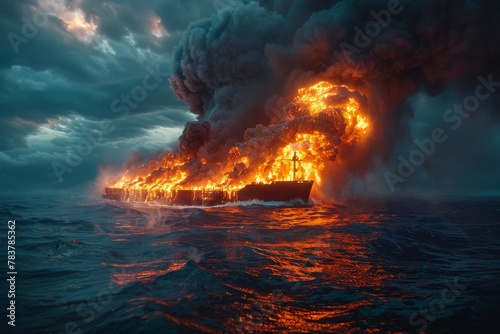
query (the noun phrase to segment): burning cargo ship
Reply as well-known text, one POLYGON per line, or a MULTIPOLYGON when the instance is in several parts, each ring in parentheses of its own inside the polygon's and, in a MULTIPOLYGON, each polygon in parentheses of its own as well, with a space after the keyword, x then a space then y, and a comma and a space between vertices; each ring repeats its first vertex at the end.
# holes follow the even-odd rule
POLYGON ((220 120, 213 121, 201 120, 187 123, 179 139, 179 148, 140 165, 131 164, 128 170, 116 181, 107 185, 103 193, 104 198, 121 201, 158 202, 170 205, 207 206, 254 200, 284 202, 298 200, 307 204, 313 183, 321 187, 323 176, 328 181, 331 175, 325 173, 328 164, 332 165, 341 149, 352 147, 368 133, 369 122, 360 109, 364 102, 363 96, 346 86, 321 81, 309 86, 298 89, 295 96, 279 107, 267 126, 260 124, 245 130, 242 141, 227 146, 220 134, 216 139, 211 138, 214 131, 226 133, 226 124, 220 120))
POLYGON ((173 190, 169 192, 157 191, 150 192, 147 190, 141 189, 141 190, 106 187, 103 197, 107 199, 123 201, 137 201, 141 202, 150 201, 157 201, 168 205, 185 206, 211 206, 224 204, 230 202, 242 202, 254 200, 258 200, 266 202, 289 202, 299 200, 303 203, 308 203, 309 197, 313 182, 309 180, 303 181, 276 181, 269 184, 259 183, 252 183, 237 191, 209 189, 196 190, 188 189, 173 190))
POLYGON ((311 189, 314 181, 310 180, 295 180, 297 171, 297 163, 299 160, 295 152, 292 159, 293 163, 293 181, 274 181, 270 183, 263 183, 253 182, 238 190, 210 189, 174 189, 170 191, 162 190, 155 190, 114 187, 109 186, 105 188, 103 198, 121 201, 133 201, 137 202, 156 201, 167 205, 186 206, 211 206, 224 204, 230 202, 243 202, 257 200, 268 202, 285 202, 300 201, 304 204, 308 203, 311 189))

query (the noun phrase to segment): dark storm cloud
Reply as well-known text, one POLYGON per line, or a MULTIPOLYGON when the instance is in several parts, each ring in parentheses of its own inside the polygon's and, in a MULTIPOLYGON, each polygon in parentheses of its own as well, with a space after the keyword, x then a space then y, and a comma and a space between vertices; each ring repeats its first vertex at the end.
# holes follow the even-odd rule
MULTIPOLYGON (((75 113, 92 117, 109 117, 109 103, 120 94, 125 93, 141 82, 142 78, 148 74, 146 66, 154 67, 160 63, 165 70, 169 68, 166 55, 158 52, 152 48, 152 44, 163 44, 151 35, 150 19, 156 7, 170 6, 174 8, 183 8, 177 1, 166 2, 162 1, 152 2, 147 7, 134 1, 113 3, 109 2, 84 1, 81 6, 90 21, 91 16, 99 24, 98 29, 104 29, 112 24, 119 25, 124 33, 114 39, 122 42, 105 41, 114 49, 114 54, 107 53, 102 44, 104 39, 89 44, 82 41, 68 31, 61 19, 52 15, 48 15, 48 21, 28 43, 18 45, 19 53, 15 52, 8 42, 1 47, 0 70, 0 91, 2 95, 2 115, 7 124, 9 119, 16 117, 39 123, 48 118, 75 113), (122 41, 126 31, 135 38, 136 45, 131 45, 122 41), (150 53, 141 60, 140 47, 150 53)), ((20 1, 16 2, 3 2, 0 6, 0 23, 1 31, 15 33, 22 36, 23 19, 31 19, 34 13, 42 11, 34 1, 20 1)), ((135 112, 147 112, 159 106, 172 105, 179 106, 166 82, 149 94, 148 99, 135 112)), ((19 139, 14 141, 22 144, 22 138, 25 134, 16 127, 19 139)), ((182 28, 181 19, 175 15, 178 27, 182 28)), ((72 8, 72 2, 68 2, 68 8, 72 8)), ((185 17, 189 20, 200 17, 185 17)), ((185 27, 190 21, 184 21, 185 27)), ((26 131, 30 131, 31 127, 26 127, 26 131)), ((187 2, 193 6, 198 4, 187 2)), ((205 9, 207 15, 210 9, 205 9)))
MULTIPOLYGON (((146 66, 155 67, 159 62, 165 70, 169 68, 165 55, 153 53, 142 61, 136 46, 124 44, 111 44, 115 54, 106 53, 98 42, 91 44, 83 42, 69 32, 59 18, 49 15, 49 23, 40 29, 36 36, 27 43, 19 45, 19 52, 15 53, 7 42, 2 49, 2 56, 0 60, 2 93, 3 115, 9 115, 9 111, 17 116, 32 118, 39 122, 41 118, 64 114, 65 110, 95 117, 102 116, 108 107, 104 104, 130 89, 141 82, 143 76, 147 75, 146 66)), ((22 17, 30 18, 37 9, 28 9, 32 2, 16 2, 17 6, 2 3, 1 17, 2 31, 13 32, 21 35, 22 17)), ((165 84, 151 94, 155 99, 148 99, 148 106, 171 104, 178 105, 175 98, 165 84)), ((143 16, 135 14, 136 19, 147 21, 147 13, 143 16)), ((146 27, 139 32, 145 34, 146 27)), ((123 25, 131 23, 124 21, 123 25)), ((146 105, 145 111, 149 111, 146 105)))
MULTIPOLYGON (((108 165, 125 160, 129 151, 139 150, 150 153, 169 148, 168 143, 177 141, 175 137, 167 133, 162 149, 158 143, 143 139, 158 129, 180 128, 188 121, 193 120, 183 103, 178 100, 171 90, 168 82, 170 68, 168 51, 177 43, 181 31, 195 16, 185 17, 186 22, 178 15, 174 18, 177 31, 163 24, 169 13, 158 14, 159 8, 179 8, 179 1, 153 1, 139 4, 135 1, 124 2, 70 1, 65 2, 47 1, 41 8, 38 1, 4 1, 0 3, 0 29, 3 41, 0 46, 0 153, 0 160, 3 176, 3 188, 31 168, 37 176, 40 184, 51 186, 56 179, 50 169, 53 161, 64 161, 66 146, 81 139, 81 129, 88 126, 91 131, 103 119, 111 119, 116 129, 107 135, 105 145, 95 151, 81 163, 89 168, 94 176, 101 161, 100 155, 114 159, 105 159, 108 165), (146 76, 152 77, 157 70, 162 73, 146 80, 148 86, 147 97, 143 99, 141 89, 135 91, 140 101, 134 101, 125 114, 117 112, 112 107, 114 101, 119 101, 118 107, 126 105, 123 99, 133 94, 135 87, 143 87, 146 76), (73 19, 75 13, 83 15, 83 22, 95 24, 95 31, 72 28, 64 21, 73 19), (57 129, 57 124, 66 125, 60 132, 41 135, 47 126, 57 129), (43 24, 35 25, 36 32, 30 29, 36 15, 43 24), (40 170, 50 170, 42 175, 40 170), (25 27, 27 20, 30 27, 25 27)), ((70 176, 72 186, 88 180, 88 175, 79 167, 70 176)), ((210 10, 206 5, 200 13, 209 15, 210 10)), ((161 135, 157 135, 153 140, 162 141, 161 135)))
MULTIPOLYGON (((24 139, 27 134, 36 129, 32 124, 41 124, 52 118, 77 114, 93 119, 109 118, 113 119, 119 117, 111 108, 112 101, 121 98, 122 94, 130 95, 132 88, 142 85, 143 77, 148 75, 146 68, 137 66, 136 73, 130 73, 131 78, 114 83, 107 83, 103 82, 94 84, 77 84, 73 81, 55 74, 50 70, 36 72, 29 68, 15 66, 8 70, 0 71, 0 94, 3 103, 2 120, 8 125, 2 135, 6 137, 1 142, 0 148, 6 149, 24 146, 24 139), (27 120, 24 124, 14 121, 17 119, 27 120), (15 94, 21 90, 22 94, 15 94)), ((158 87, 149 92, 146 99, 137 104, 136 108, 130 110, 130 114, 149 112, 167 107, 181 107, 170 90, 166 79, 158 87)), ((140 128, 146 128, 159 125, 152 120, 136 124, 140 128)))
MULTIPOLYGON (((132 0, 118 1, 108 1, 104 2, 97 0, 87 0, 83 1, 70 1, 69 4, 73 3, 80 4, 80 8, 84 9, 86 14, 97 19, 99 26, 99 32, 107 37, 118 41, 123 38, 130 32, 138 36, 139 43, 138 46, 145 47, 164 52, 170 51, 171 49, 180 38, 190 22, 213 15, 216 9, 216 1, 204 0, 186 0, 182 1, 174 0, 167 1, 157 0, 148 1, 145 3, 132 0), (149 38, 151 26, 150 18, 154 16, 162 20, 162 25, 170 36, 159 43, 155 43, 149 38)), ((232 0, 227 3, 233 2, 238 0, 232 0)))

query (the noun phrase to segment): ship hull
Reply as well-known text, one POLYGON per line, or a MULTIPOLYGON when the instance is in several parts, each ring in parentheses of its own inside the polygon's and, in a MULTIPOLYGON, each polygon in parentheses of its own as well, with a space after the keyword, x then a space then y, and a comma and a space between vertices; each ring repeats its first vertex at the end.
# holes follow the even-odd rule
POLYGON ((150 191, 143 189, 127 189, 106 187, 103 197, 111 200, 141 202, 155 201, 169 205, 184 206, 210 206, 219 205, 231 202, 241 202, 255 200, 267 202, 288 202, 296 200, 300 200, 304 203, 308 202, 313 181, 278 181, 268 184, 253 183, 248 185, 236 192, 232 191, 230 192, 222 190, 175 190, 171 192, 157 191, 150 191))
POLYGON ((309 195, 314 181, 277 181, 270 184, 258 184, 258 183, 246 185, 245 187, 238 191, 238 200, 242 201, 259 200, 267 202, 277 201, 282 202, 286 202, 296 200, 301 200, 305 203, 308 203, 309 195))

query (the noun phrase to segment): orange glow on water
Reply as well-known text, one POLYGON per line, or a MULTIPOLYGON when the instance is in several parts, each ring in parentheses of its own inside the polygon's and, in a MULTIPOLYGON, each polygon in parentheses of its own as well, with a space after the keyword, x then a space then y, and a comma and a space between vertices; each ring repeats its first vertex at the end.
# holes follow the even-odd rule
MULTIPOLYGON (((223 223, 208 222, 205 216, 189 220, 189 228, 204 236, 206 244, 193 251, 191 246, 193 239, 185 239, 181 234, 174 240, 158 243, 157 248, 172 251, 169 256, 123 265, 114 264, 122 272, 111 277, 118 286, 140 282, 155 286, 157 279, 174 275, 176 282, 162 297, 154 296, 147 301, 160 307, 157 315, 191 328, 204 328, 205 332, 220 333, 216 329, 198 322, 194 319, 172 313, 168 309, 195 302, 197 295, 212 289, 211 294, 218 294, 221 301, 214 311, 228 313, 224 325, 229 332, 325 332, 338 331, 355 334, 359 329, 359 323, 352 320, 352 316, 365 309, 373 308, 375 302, 388 302, 384 285, 394 279, 393 274, 386 272, 373 256, 366 244, 367 240, 376 239, 375 229, 368 229, 365 236, 346 230, 346 225, 359 222, 368 227, 377 225, 377 216, 373 214, 351 213, 348 220, 343 212, 341 216, 331 215, 331 211, 313 207, 298 211, 293 208, 271 209, 259 209, 259 220, 250 220, 256 214, 237 207, 204 210, 205 214, 211 216, 227 215, 240 218, 234 221, 225 219, 223 223), (301 295, 317 295, 321 302, 304 307, 301 295), (216 246, 220 253, 205 252, 216 246), (264 289, 257 282, 269 287, 264 289), (337 293, 342 302, 336 300, 337 293)), ((125 239, 144 233, 131 227, 125 227, 125 239)), ((358 322, 363 320, 363 315, 359 314, 358 322)))

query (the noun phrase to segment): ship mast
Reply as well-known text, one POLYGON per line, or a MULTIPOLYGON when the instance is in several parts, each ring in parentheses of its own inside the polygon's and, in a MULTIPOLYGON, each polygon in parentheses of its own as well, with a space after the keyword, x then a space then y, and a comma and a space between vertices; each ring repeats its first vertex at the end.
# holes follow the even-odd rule
POLYGON ((282 159, 288 161, 293 161, 293 181, 296 181, 297 177, 296 177, 298 170, 297 166, 297 162, 299 162, 301 161, 297 155, 297 153, 295 150, 292 157, 292 159, 282 159))
POLYGON ((293 181, 297 180, 296 179, 296 175, 297 169, 296 165, 299 160, 297 156, 297 152, 295 151, 294 150, 293 159, 292 157, 293 165, 293 181))

